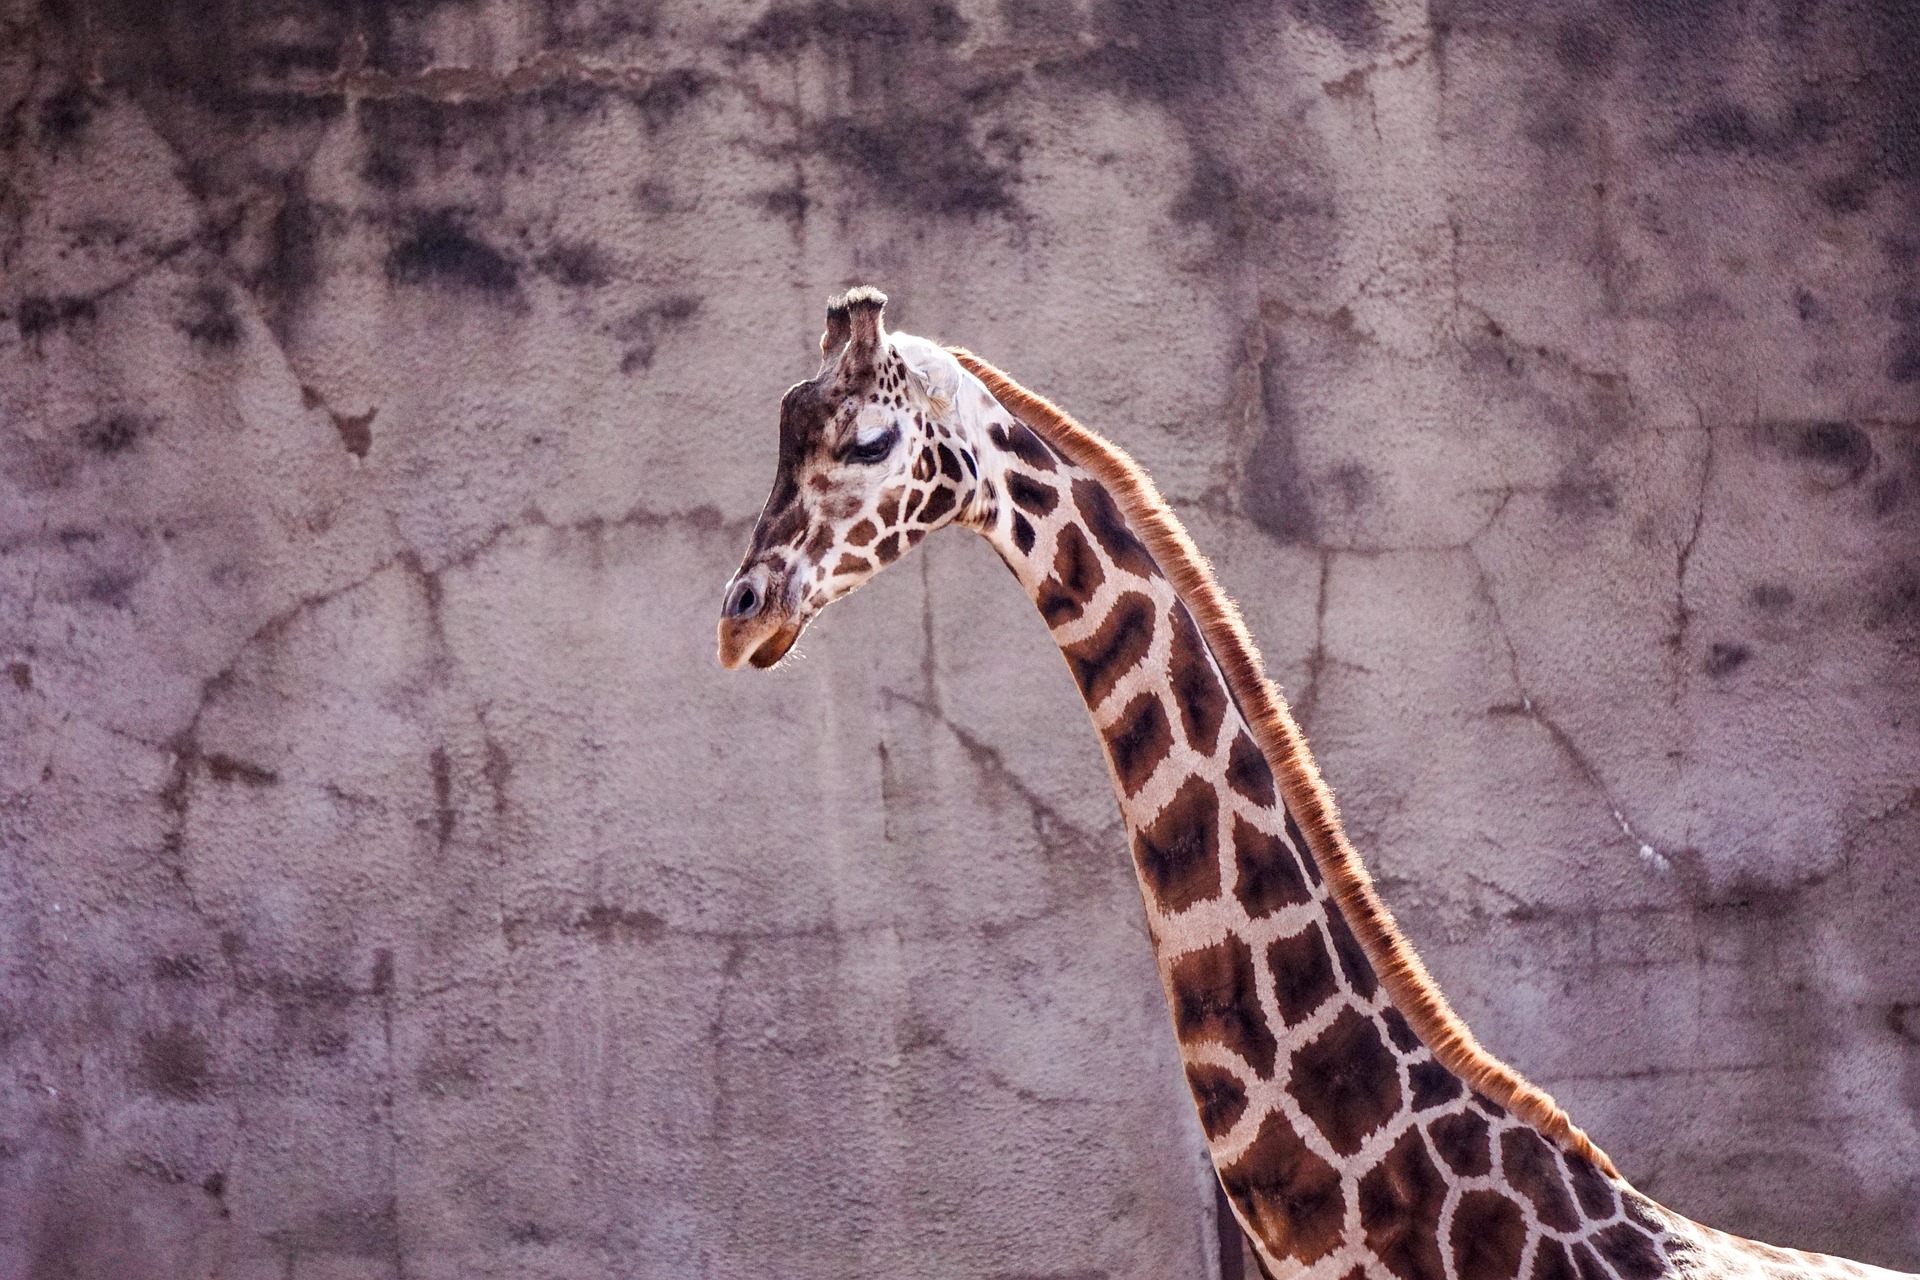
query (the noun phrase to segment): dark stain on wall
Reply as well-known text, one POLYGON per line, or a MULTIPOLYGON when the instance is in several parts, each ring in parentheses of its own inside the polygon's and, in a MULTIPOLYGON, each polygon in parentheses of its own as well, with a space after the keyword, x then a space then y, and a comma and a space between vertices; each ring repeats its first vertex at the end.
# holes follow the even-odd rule
POLYGON ((1366 0, 1289 0, 1289 9, 1298 19, 1329 32, 1349 47, 1359 49, 1372 47, 1377 41, 1381 21, 1366 0))
POLYGON ((223 782, 238 782, 249 786, 260 787, 273 785, 279 781, 277 772, 222 752, 212 752, 204 755, 202 759, 212 780, 223 782))
POLYGON ((429 761, 433 796, 434 822, 437 842, 443 850, 451 838, 457 821, 457 815, 453 800, 453 778, 451 760, 445 747, 436 745, 430 752, 429 761))
POLYGON ((1875 452, 1871 437, 1860 426, 1840 420, 1764 424, 1761 429, 1762 440, 1785 456, 1808 465, 1827 489, 1850 486, 1860 481, 1874 464, 1875 452))
POLYGON ((142 576, 132 569, 115 566, 100 571, 87 578, 81 588, 80 596, 84 600, 118 610, 124 610, 131 605, 134 592, 142 576))
POLYGON ((598 943, 646 941, 659 937, 667 929, 663 917, 645 909, 624 907, 603 903, 596 903, 577 915, 572 924, 573 929, 589 934, 598 943))
POLYGON ((932 214, 971 216, 1011 211, 1016 205, 1009 188, 1016 179, 1013 165, 993 157, 974 141, 966 121, 942 115, 889 115, 867 123, 844 117, 823 122, 813 132, 814 147, 823 155, 869 180, 874 195, 899 207, 932 214))
POLYGON ((50 296, 34 294, 24 296, 17 306, 14 317, 17 330, 22 340, 33 342, 46 334, 95 318, 97 314, 94 300, 85 296, 66 294, 50 296))
POLYGON ((1241 509, 1254 524, 1283 543, 1314 544, 1318 534, 1318 520, 1309 483, 1299 457, 1292 409, 1287 399, 1279 360, 1270 355, 1261 367, 1261 384, 1266 430, 1249 455, 1245 470, 1241 509))
POLYGON ((1873 589, 1868 599, 1867 626, 1870 630, 1892 632, 1903 645, 1910 647, 1920 644, 1920 561, 1895 565, 1873 589))
POLYGON ((656 0, 550 0, 539 7, 539 17, 547 44, 554 47, 587 51, 601 56, 657 35, 659 27, 659 5, 656 0))
POLYGON ((1714 642, 1702 665, 1703 671, 1710 676, 1717 678, 1728 675, 1746 664, 1753 656, 1751 649, 1745 644, 1734 642, 1714 642))
POLYGON ((83 140, 83 136, 101 102, 100 97, 84 85, 71 85, 49 96, 42 104, 38 117, 41 142, 57 156, 77 151, 83 140))
POLYGON ((952 5, 939 0, 933 3, 902 6, 878 0, 815 0, 811 3, 777 3, 770 5, 732 45, 739 52, 786 56, 818 45, 836 53, 865 49, 885 56, 909 46, 930 45, 951 48, 965 36, 968 25, 952 5))
POLYGON ((353 1207, 322 1210, 297 1226, 264 1232, 262 1238, 287 1258, 287 1270, 292 1271, 297 1260, 305 1256, 339 1256, 361 1258, 395 1258, 400 1244, 393 1206, 390 1202, 378 1207, 353 1207))
POLYGON ((1585 81, 1605 80, 1614 70, 1617 38, 1611 25, 1575 18, 1559 23, 1554 32, 1552 44, 1555 59, 1560 68, 1577 79, 1585 81))
POLYGON ((653 78, 647 86, 634 94, 632 100, 649 130, 658 130, 673 122, 707 87, 707 79, 691 69, 678 68, 653 78))
POLYGON ((1232 165, 1210 149, 1197 146, 1192 150, 1192 169, 1186 188, 1173 203, 1170 212, 1177 221, 1210 225, 1222 236, 1233 241, 1246 240, 1251 228, 1242 194, 1240 178, 1232 165))
POLYGON ((449 102, 413 96, 369 101, 358 105, 355 122, 366 149, 360 173, 377 190, 392 193, 409 190, 427 179, 461 174, 493 179, 511 167, 511 140, 527 123, 517 101, 484 99, 449 102))
POLYGON ((396 284, 411 285, 438 284, 471 290, 492 297, 506 297, 518 292, 519 267, 505 255, 470 232, 458 211, 440 208, 418 216, 404 236, 394 243, 385 260, 386 276, 396 284))
POLYGON ((88 451, 107 457, 122 455, 133 449, 152 427, 130 412, 122 410, 105 414, 87 421, 76 430, 79 440, 88 451))
POLYGON ((177 953, 154 957, 151 970, 154 981, 164 983, 198 984, 204 976, 204 966, 198 956, 190 953, 177 953))
POLYGON ((285 342, 296 324, 305 301, 319 280, 324 264, 325 240, 338 220, 326 206, 309 198, 304 174, 296 169, 267 184, 266 194, 272 212, 266 217, 257 264, 250 273, 250 284, 276 337, 285 342))
POLYGON ((679 293, 627 313, 603 329, 625 348, 618 366, 622 374, 631 374, 651 367, 660 344, 668 334, 684 328, 701 308, 700 298, 679 293))
POLYGON ((212 350, 227 350, 238 346, 243 336, 242 322, 234 307, 230 289, 222 282, 206 282, 192 288, 185 303, 184 314, 176 324, 197 346, 212 350))
MULTIPOLYGON (((828 160, 860 184, 861 191, 904 211, 950 217, 1016 216, 1021 138, 1009 127, 983 124, 984 110, 1006 91, 1012 79, 960 60, 955 49, 970 29, 955 8, 945 3, 909 6, 835 0, 773 4, 728 46, 739 59, 824 59, 847 89, 843 105, 805 123, 797 150, 828 160)), ((801 186, 762 197, 767 211, 797 224, 814 202, 801 186)))
POLYGON ((166 1029, 142 1035, 140 1046, 139 1077, 145 1088, 159 1096, 186 1101, 198 1100, 208 1088, 211 1063, 208 1045, 202 1035, 182 1024, 174 1024, 166 1029))
POLYGON ((415 1072, 415 1082, 419 1092, 430 1097, 467 1099, 476 1095, 485 1085, 477 1058, 440 1043, 428 1053, 415 1072))
MULTIPOLYGON (((1174 0, 1102 0, 1093 10, 1089 25, 1099 47, 1066 65, 1090 87, 1118 91, 1127 96, 1168 104, 1223 88, 1231 72, 1233 54, 1243 47, 1250 27, 1274 11, 1274 0, 1229 0, 1215 4, 1193 5, 1174 0)), ((1346 7, 1337 0, 1331 0, 1330 8, 1346 7)))

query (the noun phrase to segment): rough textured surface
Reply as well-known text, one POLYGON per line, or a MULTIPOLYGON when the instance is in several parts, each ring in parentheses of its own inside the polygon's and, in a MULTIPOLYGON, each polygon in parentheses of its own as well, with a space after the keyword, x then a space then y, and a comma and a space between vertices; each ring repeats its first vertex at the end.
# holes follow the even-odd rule
POLYGON ((1484 1040, 1554 1092, 1651 1194, 1725 1229, 1920 1268, 1920 768, 1920 22, 1902 2, 1760 3, 1033 0, 897 8, 854 0, 748 3, 3 0, 0 50, 0 1274, 20 1276, 1205 1277, 1214 1264, 1211 1194, 1098 754, 1045 632, 983 547, 948 534, 838 609, 773 677, 723 676, 710 655, 717 599, 770 475, 777 394, 807 372, 825 293, 857 278, 884 285, 902 326, 972 346, 1123 443, 1154 471, 1245 608, 1408 932, 1484 1040))

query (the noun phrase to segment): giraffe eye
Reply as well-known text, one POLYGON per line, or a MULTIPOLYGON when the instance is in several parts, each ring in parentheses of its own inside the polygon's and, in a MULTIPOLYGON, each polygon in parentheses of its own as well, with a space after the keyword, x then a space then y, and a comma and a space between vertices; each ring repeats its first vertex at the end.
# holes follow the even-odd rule
POLYGON ((871 440, 857 438, 848 451, 849 460, 856 463, 871 464, 884 460, 891 452, 900 437, 897 428, 890 428, 871 440))

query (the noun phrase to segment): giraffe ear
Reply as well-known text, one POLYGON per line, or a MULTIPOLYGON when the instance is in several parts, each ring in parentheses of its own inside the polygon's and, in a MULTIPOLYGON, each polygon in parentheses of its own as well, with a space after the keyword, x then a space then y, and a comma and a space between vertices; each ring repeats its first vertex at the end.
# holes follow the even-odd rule
POLYGON ((837 307, 847 315, 848 336, 839 361, 839 382, 845 390, 863 386, 877 371, 885 342, 882 313, 887 301, 885 294, 869 286, 862 286, 851 290, 829 304, 829 337, 833 333, 832 318, 837 307))
POLYGON ((896 333, 889 336, 890 346, 902 359, 907 369, 911 385, 928 403, 935 417, 945 418, 957 402, 962 378, 959 362, 948 352, 930 340, 907 334, 896 333))

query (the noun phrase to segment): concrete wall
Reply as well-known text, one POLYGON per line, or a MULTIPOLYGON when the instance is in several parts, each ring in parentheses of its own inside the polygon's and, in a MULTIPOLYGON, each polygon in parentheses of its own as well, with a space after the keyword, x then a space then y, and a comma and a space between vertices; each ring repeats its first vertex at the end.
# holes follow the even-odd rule
POLYGON ((1122 442, 1153 470, 1242 602, 1405 926, 1482 1039, 1556 1094, 1648 1191, 1723 1228, 1920 1268, 1920 172, 1920 24, 1907 4, 1299 0, 675 3, 671 0, 0 0, 0 1186, 0 1275, 36 1277, 1205 1277, 1214 1263, 1210 1195, 1097 749, 1042 628, 982 544, 948 534, 833 612, 778 674, 723 676, 710 654, 718 596, 771 477, 777 395, 809 372, 825 294, 854 280, 884 286, 900 327, 971 345, 1122 442))

